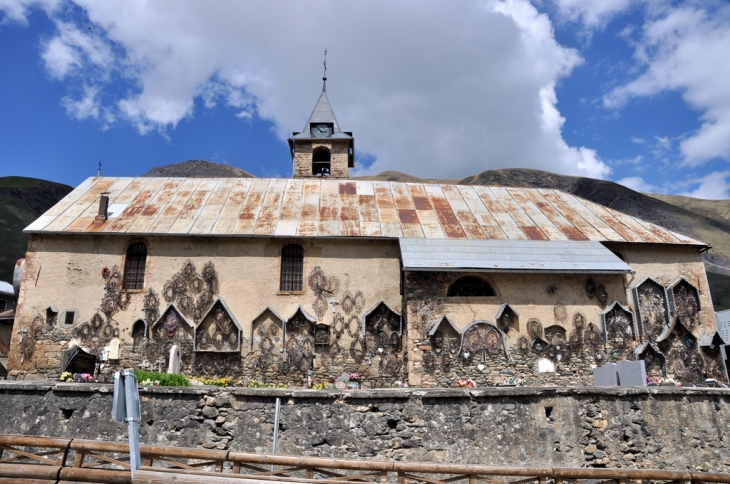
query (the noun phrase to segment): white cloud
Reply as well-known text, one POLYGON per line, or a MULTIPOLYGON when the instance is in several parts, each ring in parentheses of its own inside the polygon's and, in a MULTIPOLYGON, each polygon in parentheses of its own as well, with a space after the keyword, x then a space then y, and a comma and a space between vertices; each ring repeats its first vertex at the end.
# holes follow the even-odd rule
POLYGON ((647 193, 653 193, 657 191, 657 187, 646 182, 641 177, 636 176, 632 177, 627 177, 617 181, 616 183, 627 187, 638 192, 647 193))
POLYGON ((700 184, 694 191, 682 193, 684 195, 697 198, 718 200, 730 198, 730 184, 727 179, 730 175, 730 171, 725 171, 721 172, 714 172, 704 177, 689 181, 693 184, 700 184))
POLYGON ((554 0, 558 9, 558 13, 565 19, 572 22, 580 22, 588 29, 601 29, 617 14, 625 10, 632 4, 632 0, 554 0))
POLYGON ((373 155, 376 160, 368 172, 396 169, 427 177, 459 177, 494 168, 515 167, 539 168, 567 174, 604 177, 611 171, 592 148, 569 146, 562 137, 563 118, 556 107, 555 85, 582 61, 576 51, 557 44, 550 20, 526 0, 473 0, 466 2, 369 1, 365 2, 249 2, 203 3, 191 0, 171 2, 107 2, 76 0, 86 13, 94 31, 86 30, 87 20, 70 19, 59 9, 51 14, 59 29, 44 45, 44 61, 50 74, 66 82, 100 89, 95 99, 116 116, 134 124, 140 132, 158 131, 168 134, 182 119, 194 116, 196 98, 208 107, 218 104, 231 107, 242 117, 258 116, 273 121, 281 140, 302 127, 319 93, 323 50, 328 47, 328 93, 342 128, 354 131, 358 150, 373 155))
POLYGON ((636 41, 635 58, 644 68, 643 73, 631 81, 613 90, 604 97, 604 105, 610 108, 618 108, 633 98, 653 96, 664 91, 679 91, 689 106, 701 112, 702 123, 699 129, 687 135, 678 145, 686 165, 696 166, 718 157, 730 161, 730 91, 727 86, 730 75, 730 65, 727 61, 727 54, 730 50, 730 5, 711 2, 700 3, 688 2, 678 7, 648 10, 647 15, 653 16, 644 25, 636 41))
POLYGON ((28 21, 28 15, 31 8, 36 7, 42 8, 48 12, 54 12, 62 0, 0 0, 0 25, 6 24, 11 22, 20 23, 25 25, 28 21))

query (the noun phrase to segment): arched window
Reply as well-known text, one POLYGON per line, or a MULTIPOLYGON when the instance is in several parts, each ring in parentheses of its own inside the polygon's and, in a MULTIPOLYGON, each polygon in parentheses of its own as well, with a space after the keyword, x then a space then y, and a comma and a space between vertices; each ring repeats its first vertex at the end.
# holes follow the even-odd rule
POLYGON ((281 261, 280 291, 303 291, 303 260, 304 252, 302 246, 296 243, 291 243, 284 246, 282 250, 281 261))
POLYGON ((482 278, 475 276, 463 276, 450 285, 448 290, 447 297, 474 297, 495 296, 495 293, 491 286, 482 278))
POLYGON ((330 150, 325 147, 319 147, 314 150, 313 155, 312 174, 316 176, 330 176, 331 158, 330 150))
POLYGON ((147 245, 143 242, 135 242, 128 247, 126 255, 125 267, 124 286, 125 289, 144 289, 144 281, 147 251, 147 245))

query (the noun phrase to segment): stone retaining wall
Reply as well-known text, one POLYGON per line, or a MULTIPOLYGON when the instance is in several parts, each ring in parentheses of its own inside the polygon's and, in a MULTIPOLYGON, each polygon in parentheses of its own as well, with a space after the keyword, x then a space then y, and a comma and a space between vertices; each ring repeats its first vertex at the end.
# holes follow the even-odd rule
MULTIPOLYGON (((141 389, 143 417, 140 432, 141 443, 225 449, 264 453, 271 452, 276 397, 282 398, 279 453, 313 456, 489 464, 659 468, 730 472, 730 389, 556 387, 533 387, 466 389, 415 389, 327 391, 200 387, 159 387, 141 389)), ((105 384, 57 384, 53 382, 0 381, 0 432, 126 442, 126 426, 111 422, 112 385, 105 384)))

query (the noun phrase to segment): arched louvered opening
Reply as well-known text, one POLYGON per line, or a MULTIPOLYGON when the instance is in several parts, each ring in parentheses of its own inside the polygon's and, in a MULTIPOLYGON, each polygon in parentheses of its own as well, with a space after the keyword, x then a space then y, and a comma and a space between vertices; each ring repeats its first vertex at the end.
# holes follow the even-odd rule
POLYGON ((488 282, 480 277, 474 276, 463 276, 450 285, 447 293, 447 297, 476 297, 495 296, 495 292, 488 282))
POLYGON ((317 147, 313 153, 312 174, 316 176, 330 176, 331 160, 331 154, 329 149, 325 147, 317 147))

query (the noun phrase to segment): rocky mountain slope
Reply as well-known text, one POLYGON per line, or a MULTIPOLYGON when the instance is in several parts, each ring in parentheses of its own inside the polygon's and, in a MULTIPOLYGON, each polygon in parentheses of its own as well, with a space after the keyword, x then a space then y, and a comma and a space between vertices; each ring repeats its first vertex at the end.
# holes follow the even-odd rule
POLYGON ((72 190, 70 186, 33 178, 17 177, 0 177, 0 280, 12 283, 14 265, 17 259, 24 257, 27 245, 28 236, 22 233, 23 229, 72 190))
POLYGON ((246 178, 253 177, 253 175, 241 169, 227 165, 209 162, 201 160, 191 160, 181 163, 160 166, 156 167, 141 176, 148 177, 207 177, 228 178, 239 177, 246 178))

